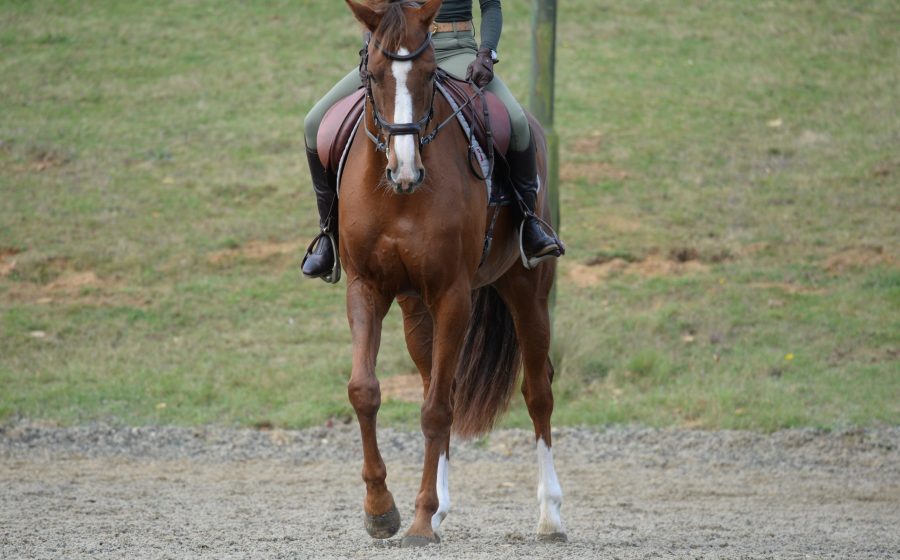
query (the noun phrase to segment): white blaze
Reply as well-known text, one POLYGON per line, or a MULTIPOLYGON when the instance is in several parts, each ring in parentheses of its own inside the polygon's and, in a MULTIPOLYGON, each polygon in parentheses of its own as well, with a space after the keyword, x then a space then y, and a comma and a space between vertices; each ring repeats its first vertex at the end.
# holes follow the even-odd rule
MULTIPOLYGON (((391 68, 396 84, 395 100, 393 122, 397 124, 414 122, 412 97, 407 84, 407 78, 412 66, 412 62, 396 60, 392 63, 391 68)), ((397 168, 393 179, 398 182, 413 182, 419 176, 415 162, 415 145, 416 135, 401 135, 393 137, 393 148, 397 163, 397 168)), ((402 48, 397 52, 401 55, 409 54, 408 49, 402 48)))
POLYGON ((449 481, 449 462, 446 453, 440 453, 437 476, 436 488, 439 501, 439 506, 437 511, 432 518, 432 529, 436 532, 449 512, 450 506, 449 481))
POLYGON ((541 437, 537 442, 538 476, 537 496, 540 509, 540 517, 537 532, 541 534, 564 533, 560 513, 560 509, 562 501, 562 493, 554 467, 552 451, 545 443, 541 437))

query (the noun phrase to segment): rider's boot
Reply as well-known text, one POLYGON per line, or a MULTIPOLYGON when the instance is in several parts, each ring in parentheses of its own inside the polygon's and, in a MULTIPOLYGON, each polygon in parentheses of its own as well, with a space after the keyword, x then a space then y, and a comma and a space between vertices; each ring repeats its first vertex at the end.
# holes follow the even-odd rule
POLYGON ((310 278, 321 278, 328 283, 336 283, 340 278, 340 266, 337 257, 337 195, 333 184, 329 179, 329 174, 322 164, 315 150, 311 150, 307 147, 306 152, 320 219, 320 226, 321 232, 311 243, 303 260, 301 268, 303 275, 310 278))
POLYGON ((520 152, 511 150, 507 153, 507 159, 510 166, 510 177, 516 192, 524 218, 520 228, 521 244, 523 256, 523 263, 526 268, 532 268, 540 262, 549 258, 562 256, 565 252, 565 247, 548 224, 535 215, 536 201, 539 187, 539 183, 534 142, 532 138, 526 150, 520 152))

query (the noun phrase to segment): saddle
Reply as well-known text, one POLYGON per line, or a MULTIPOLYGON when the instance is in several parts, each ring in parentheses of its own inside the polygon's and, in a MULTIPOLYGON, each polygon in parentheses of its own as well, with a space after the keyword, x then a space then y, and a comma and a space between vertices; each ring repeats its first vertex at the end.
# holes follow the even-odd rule
POLYGON ((473 130, 475 136, 480 146, 487 148, 487 125, 485 121, 485 113, 490 121, 490 126, 493 143, 494 155, 505 159, 509 147, 511 132, 511 123, 505 107, 498 97, 492 93, 485 91, 483 98, 487 105, 487 112, 482 104, 482 96, 477 95, 475 88, 468 82, 459 80, 447 74, 440 82, 444 88, 438 91, 449 93, 451 105, 462 106, 468 99, 473 98, 471 102, 462 110, 461 114, 473 130))
POLYGON ((334 104, 326 113, 317 132, 317 148, 320 160, 326 170, 336 175, 350 141, 355 130, 362 117, 365 97, 365 89, 361 87, 355 91, 334 104))
MULTIPOLYGON (((483 96, 479 95, 471 84, 454 78, 446 74, 441 74, 438 90, 454 108, 463 107, 460 113, 466 124, 459 123, 467 135, 466 125, 471 130, 479 146, 486 149, 488 138, 485 114, 489 120, 495 160, 505 161, 505 156, 509 148, 511 129, 510 119, 503 103, 494 94, 485 91, 483 96), (486 110, 482 103, 482 98, 487 106, 486 110)), ((362 120, 365 101, 365 89, 361 88, 334 104, 327 112, 320 125, 317 135, 318 154, 323 166, 340 181, 341 170, 355 132, 362 120)), ((496 189, 491 203, 505 202, 506 198, 502 194, 501 189, 496 189)), ((495 166, 495 175, 506 169, 507 165, 495 166)), ((430 149, 426 144, 422 149, 430 149)))

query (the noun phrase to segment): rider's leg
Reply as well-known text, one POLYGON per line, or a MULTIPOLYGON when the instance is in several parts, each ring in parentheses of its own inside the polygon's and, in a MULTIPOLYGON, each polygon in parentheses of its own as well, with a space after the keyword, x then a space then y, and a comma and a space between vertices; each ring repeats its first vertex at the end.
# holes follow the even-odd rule
POLYGON ((321 163, 317 151, 306 147, 306 153, 320 220, 319 224, 321 233, 315 241, 315 245, 304 258, 301 269, 303 274, 310 278, 331 277, 336 262, 335 255, 336 247, 333 247, 329 234, 336 242, 337 236, 337 198, 333 180, 329 176, 328 172, 321 163))
MULTIPOLYGON (((523 109, 501 79, 495 75, 493 79, 485 89, 495 94, 505 105, 510 117, 512 130, 510 150, 507 156, 511 169, 511 180, 523 207, 524 221, 522 225, 522 238, 525 255, 532 265, 547 258, 561 255, 564 251, 564 247, 554 235, 548 235, 541 223, 534 215, 538 188, 537 169, 535 152, 527 117, 523 109)), ((434 36, 438 66, 456 78, 464 79, 468 65, 474 60, 477 46, 470 32, 458 32, 456 33, 441 33, 434 36)))
POLYGON ((358 70, 354 69, 341 80, 319 101, 314 105, 305 118, 304 125, 307 158, 318 208, 321 233, 315 245, 305 258, 302 265, 302 271, 305 276, 312 278, 321 278, 336 280, 338 276, 333 274, 336 262, 335 257, 336 246, 332 246, 329 234, 337 240, 337 197, 335 189, 335 182, 321 163, 318 155, 316 139, 320 123, 328 109, 341 99, 354 92, 361 84, 358 70))
POLYGON ((536 151, 526 113, 500 78, 495 75, 485 89, 495 94, 506 106, 511 122, 511 134, 510 149, 507 155, 507 159, 510 165, 510 178, 523 208, 524 220, 522 226, 522 244, 525 255, 532 266, 547 258, 559 256, 564 253, 564 247, 555 235, 548 234, 541 222, 535 215, 535 211, 539 186, 536 151))

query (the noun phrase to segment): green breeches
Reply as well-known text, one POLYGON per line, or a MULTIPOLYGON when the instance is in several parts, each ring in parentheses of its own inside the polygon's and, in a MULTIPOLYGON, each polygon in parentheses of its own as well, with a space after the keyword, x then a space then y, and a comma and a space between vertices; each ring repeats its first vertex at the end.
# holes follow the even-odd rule
POLYGON ((304 132, 307 147, 312 150, 317 150, 317 135, 319 126, 323 119, 327 110, 340 100, 357 90, 361 85, 358 69, 354 69, 343 78, 327 92, 325 96, 318 101, 307 114, 304 121, 304 132))
MULTIPOLYGON (((469 64, 474 60, 477 50, 477 44, 471 31, 463 32, 446 32, 438 33, 433 36, 436 59, 439 67, 457 78, 464 79, 469 64)), ((307 146, 311 149, 316 149, 316 137, 319 126, 327 110, 341 99, 352 93, 360 87, 359 71, 355 68, 343 78, 321 99, 313 107, 306 116, 304 123, 304 131, 307 146)), ((511 121, 511 132, 510 149, 514 151, 523 151, 528 148, 530 141, 530 130, 525 112, 502 80, 495 75, 493 79, 485 89, 496 95, 506 107, 511 121)))

